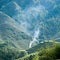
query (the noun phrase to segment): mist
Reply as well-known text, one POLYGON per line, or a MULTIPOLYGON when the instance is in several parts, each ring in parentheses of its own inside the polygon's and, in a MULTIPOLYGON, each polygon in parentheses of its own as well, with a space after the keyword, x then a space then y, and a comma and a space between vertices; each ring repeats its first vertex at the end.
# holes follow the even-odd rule
POLYGON ((34 36, 32 41, 30 42, 29 47, 30 48, 33 46, 31 45, 35 43, 35 42, 39 43, 39 41, 37 39, 39 35, 40 31, 39 32, 39 28, 35 30, 34 36))

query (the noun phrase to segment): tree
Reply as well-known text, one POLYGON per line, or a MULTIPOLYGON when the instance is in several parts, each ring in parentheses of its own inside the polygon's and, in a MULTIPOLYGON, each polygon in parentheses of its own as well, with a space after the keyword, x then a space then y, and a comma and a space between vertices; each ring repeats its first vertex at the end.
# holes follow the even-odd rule
POLYGON ((37 53, 33 59, 34 60, 39 60, 39 55, 38 57, 37 53))

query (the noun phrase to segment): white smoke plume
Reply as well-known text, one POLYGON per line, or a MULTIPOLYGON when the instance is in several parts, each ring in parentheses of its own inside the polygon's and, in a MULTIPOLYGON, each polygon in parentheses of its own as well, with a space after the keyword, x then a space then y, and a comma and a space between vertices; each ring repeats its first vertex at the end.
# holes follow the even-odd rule
POLYGON ((30 48, 33 46, 31 45, 35 43, 35 42, 39 43, 40 42, 36 39, 40 36, 38 35, 41 35, 41 29, 44 29, 45 25, 44 26, 44 22, 40 22, 40 23, 35 31, 34 36, 32 41, 30 42, 29 47, 30 48))
POLYGON ((39 27, 35 32, 33 39, 30 43, 29 46, 30 49, 32 45, 32 44, 36 42, 39 43, 37 39, 39 35, 39 32, 40 34, 39 27))

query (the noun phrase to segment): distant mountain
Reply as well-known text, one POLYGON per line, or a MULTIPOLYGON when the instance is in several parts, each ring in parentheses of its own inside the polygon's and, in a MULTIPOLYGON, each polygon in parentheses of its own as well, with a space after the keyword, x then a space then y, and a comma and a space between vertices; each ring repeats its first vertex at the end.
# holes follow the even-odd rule
POLYGON ((46 46, 52 46, 54 44, 51 42, 44 42, 40 43, 33 47, 27 50, 27 51, 29 54, 34 53, 40 49, 42 48, 46 48, 46 46))
POLYGON ((1 6, 0 11, 1 11, 9 16, 14 20, 16 24, 16 28, 19 29, 17 28, 22 28, 22 30, 27 31, 25 32, 30 34, 28 35, 31 35, 34 39, 35 35, 34 35, 38 28, 39 30, 39 34, 37 38, 38 41, 45 40, 55 40, 60 37, 60 32, 59 34, 60 30, 60 2, 59 4, 60 1, 58 0, 52 0, 54 1, 50 0, 29 0, 31 1, 25 0, 8 0, 6 3, 5 0, 1 0, 3 1, 0 1, 1 5, 0 6, 1 6))
POLYGON ((22 49, 27 49, 29 47, 29 43, 32 39, 32 37, 25 31, 23 30, 25 29, 20 28, 18 24, 19 23, 14 22, 16 21, 14 20, 10 17, 2 12, 0 12, 0 39, 8 43, 8 44, 13 46, 14 47, 22 49))

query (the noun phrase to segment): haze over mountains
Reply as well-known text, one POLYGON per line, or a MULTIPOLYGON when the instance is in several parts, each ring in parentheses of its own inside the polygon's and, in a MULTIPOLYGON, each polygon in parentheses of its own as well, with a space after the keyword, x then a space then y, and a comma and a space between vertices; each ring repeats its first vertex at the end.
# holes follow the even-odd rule
MULTIPOLYGON (((9 0, 5 1, 6 0, 1 0, 0 3, 0 39, 4 41, 7 40, 7 41, 9 40, 10 45, 13 44, 14 44, 14 46, 19 48, 22 49, 28 49, 29 47, 30 42, 32 41, 35 35, 34 35, 37 30, 38 28, 39 30, 39 34, 37 38, 36 37, 37 41, 48 40, 54 39, 52 40, 58 40, 58 37, 60 40, 60 3, 59 3, 60 1, 58 0, 52 0, 54 1, 50 0, 9 0), (44 1, 44 3, 42 2, 44 1)), ((34 43, 33 45, 34 45, 38 43, 34 43)))
POLYGON ((21 28, 19 26, 18 23, 15 22, 12 18, 10 18, 9 16, 1 12, 0 12, 0 17, 1 19, 0 19, 0 36, 3 41, 6 41, 11 44, 10 45, 13 44, 13 47, 15 45, 15 47, 17 47, 20 48, 20 46, 21 46, 22 49, 26 45, 26 47, 25 48, 27 48, 28 47, 28 44, 30 40, 32 40, 31 36, 29 36, 30 35, 25 32, 25 31, 21 28), (24 43, 27 43, 27 44, 24 44, 24 43), (21 42, 22 41, 22 42, 21 42), (22 44, 22 45, 21 45, 22 44), (20 45, 20 46, 19 46, 20 45))

